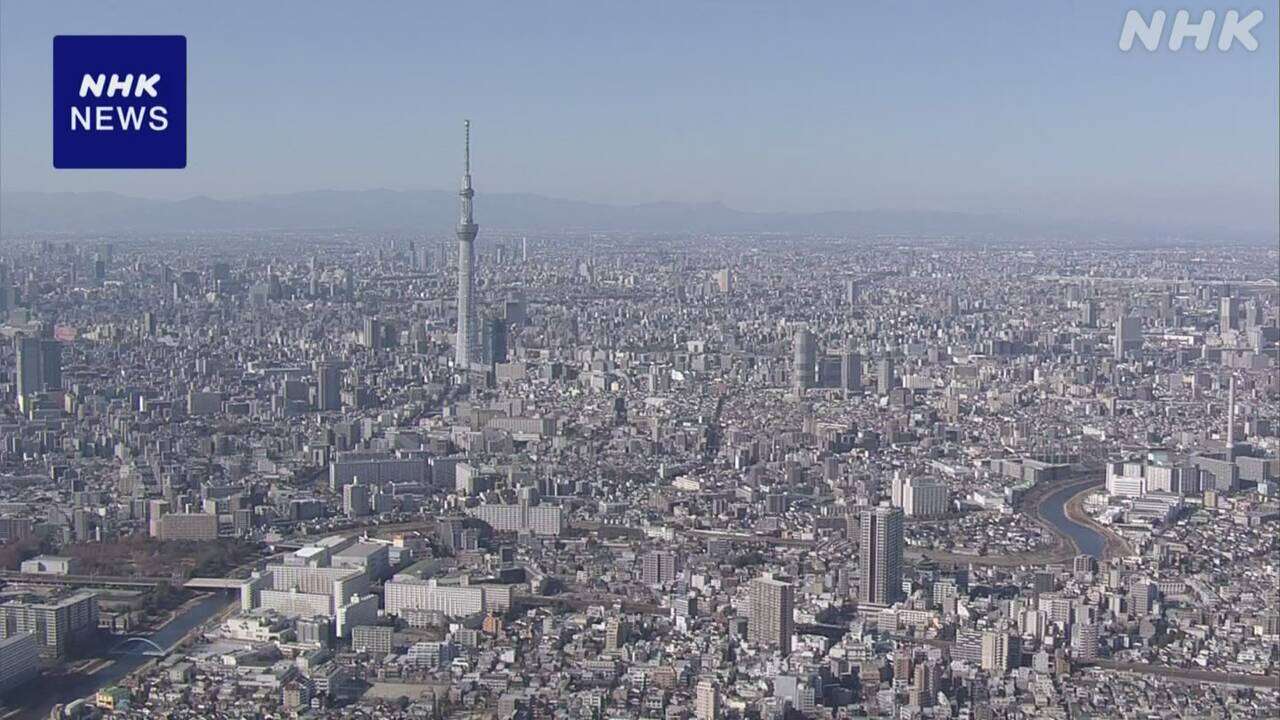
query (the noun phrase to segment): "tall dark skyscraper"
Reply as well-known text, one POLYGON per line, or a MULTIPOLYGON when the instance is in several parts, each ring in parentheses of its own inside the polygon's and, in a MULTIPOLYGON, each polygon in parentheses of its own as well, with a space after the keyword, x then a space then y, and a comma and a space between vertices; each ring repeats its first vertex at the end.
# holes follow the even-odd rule
POLYGON ((339 364, 328 362, 322 362, 316 367, 317 385, 316 406, 319 411, 333 411, 341 409, 341 377, 339 364))
POLYGON ((1081 306, 1081 322, 1086 327, 1096 327, 1097 323, 1097 304, 1091 299, 1086 299, 1081 306))
POLYGON ((14 296, 12 284, 8 267, 0 263, 0 313, 5 312, 14 305, 14 296))
POLYGON ((473 209, 474 192, 471 179, 469 146, 470 124, 468 119, 464 124, 465 133, 464 150, 464 171, 460 192, 460 217, 456 232, 459 242, 457 320, 457 336, 455 352, 455 365, 464 370, 469 367, 476 342, 475 311, 473 300, 474 270, 474 241, 478 232, 478 225, 474 222, 473 209))
POLYGON ((362 340, 367 348, 374 350, 382 348, 383 332, 382 324, 378 318, 374 317, 366 317, 364 321, 364 328, 362 334, 362 340))
POLYGON ((793 342, 793 386, 796 393, 801 395, 805 390, 815 386, 816 360, 816 343, 812 332, 806 327, 802 327, 796 330, 793 342))
POLYGON ((20 406, 25 408, 24 399, 29 396, 40 392, 60 390, 62 385, 61 344, 52 338, 29 337, 19 336, 15 338, 15 363, 16 389, 20 406))
POLYGON ((500 318, 489 318, 484 323, 482 335, 483 357, 485 362, 492 364, 506 363, 508 359, 508 337, 507 322, 500 318))
POLYGON ((902 510, 885 505, 864 509, 860 516, 860 541, 861 565, 860 569, 861 601, 874 604, 887 605, 896 601, 901 596, 903 547, 904 543, 902 510))
POLYGON ((1141 350, 1142 345, 1142 326, 1139 318, 1127 316, 1123 313, 1116 318, 1113 342, 1113 351, 1115 360, 1124 360, 1130 353, 1141 350))
POLYGON ((862 390, 862 355, 847 349, 841 356, 841 376, 840 385, 843 390, 858 391, 862 390))
POLYGON ((20 405, 24 397, 41 389, 40 350, 40 339, 20 336, 15 338, 16 370, 15 374, 17 385, 17 392, 20 405))
POLYGON ((62 347, 61 343, 50 338, 40 340, 40 361, 42 386, 44 391, 56 391, 62 389, 62 347))

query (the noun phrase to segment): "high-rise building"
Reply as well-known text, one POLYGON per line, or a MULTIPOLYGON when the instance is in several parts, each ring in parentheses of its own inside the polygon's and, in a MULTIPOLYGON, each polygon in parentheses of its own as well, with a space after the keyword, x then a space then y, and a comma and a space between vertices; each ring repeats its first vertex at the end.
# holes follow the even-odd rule
POLYGON ((435 642, 420 641, 415 643, 408 648, 405 659, 409 665, 434 669, 447 666, 455 658, 457 649, 451 641, 446 640, 435 642))
POLYGON ((72 514, 72 524, 73 534, 76 540, 82 542, 92 541, 93 537, 93 530, 95 525, 93 512, 86 508, 76 508, 72 514))
POLYGON ((1097 561, 1093 556, 1085 554, 1076 555, 1073 561, 1073 572, 1080 574, 1084 574, 1096 572, 1097 565, 1097 561))
POLYGON ((163 541, 212 541, 218 538, 219 529, 218 516, 212 513, 169 513, 159 517, 158 528, 158 538, 163 541))
POLYGON ((1098 652, 1100 632, 1099 626, 1095 623, 1089 622, 1079 622, 1071 625, 1071 654, 1076 660, 1084 662, 1095 660, 1098 656, 1098 652))
POLYGON ((0 516, 0 541, 7 543, 13 543, 31 538, 33 530, 33 523, 32 518, 12 516, 0 516))
POLYGON ((467 509, 467 514, 484 522, 498 532, 528 533, 540 536, 556 536, 561 533, 564 525, 564 512, 561 507, 550 505, 530 505, 525 502, 515 504, 486 504, 467 509))
POLYGON ((150 499, 147 505, 147 517, 149 525, 149 532, 150 536, 158 538, 161 536, 161 521, 164 515, 168 514, 170 510, 170 504, 168 500, 158 499, 150 499))
POLYGON ((721 713, 720 705, 721 705, 720 691, 714 679, 705 676, 697 682, 695 702, 695 715, 698 720, 719 720, 721 713))
POLYGON ((34 634, 28 632, 15 634, 0 640, 0 694, 3 694, 35 678, 39 671, 39 647, 34 634))
POLYGON ((815 381, 815 386, 823 388, 841 388, 842 366, 841 356, 835 355, 826 355, 818 357, 815 381))
POLYGON ((1121 315, 1116 320, 1113 342, 1113 352, 1116 360, 1122 360, 1130 353, 1141 349, 1142 343, 1142 330, 1140 318, 1121 315))
POLYGON ((342 490, 343 496, 343 505, 344 513, 349 517, 361 517, 370 514, 370 507, 369 486, 361 483, 357 478, 354 482, 343 486, 342 490))
POLYGON ((815 386, 815 377, 817 361, 816 354, 816 343, 812 332, 806 327, 800 327, 795 333, 793 340, 793 385, 797 394, 802 394, 805 390, 815 386))
POLYGON ((61 358, 61 343, 51 338, 17 336, 15 340, 16 369, 16 388, 19 406, 25 408, 25 398, 36 393, 60 390, 62 385, 61 358))
POLYGON ((0 313, 4 313, 10 308, 14 306, 15 301, 12 283, 8 269, 5 265, 0 265, 0 313))
POLYGON ((642 561, 641 579, 644 584, 651 586, 658 586, 667 585, 675 582, 679 569, 678 557, 675 553, 666 551, 654 551, 645 555, 642 561))
POLYGON ((913 670, 912 684, 910 690, 911 705, 918 707, 930 707, 934 705, 941 682, 941 670, 938 664, 931 661, 921 660, 915 666, 913 670))
POLYGON ((1263 324, 1264 313, 1264 308, 1259 298, 1255 297, 1245 306, 1245 317, 1244 328, 1253 330, 1263 324))
POLYGON ((946 485, 934 478, 926 477, 909 477, 903 484, 902 489, 901 506, 906 516, 913 517, 935 517, 946 514, 947 510, 948 491, 946 485))
POLYGON ((475 309, 473 304, 474 264, 474 241, 478 232, 478 225, 474 222, 473 209, 474 191, 472 187, 469 146, 470 124, 468 119, 464 124, 465 133, 464 152, 464 171, 460 192, 460 217, 456 232, 459 243, 457 316, 457 335, 455 351, 455 366, 465 371, 470 365, 475 344, 475 309))
POLYGON ((841 356, 841 373, 840 388, 847 391, 860 391, 862 387, 862 358, 860 354, 850 351, 846 351, 841 356))
POLYGON ((981 646, 982 650, 981 661, 981 667, 986 670, 998 675, 1002 675, 1006 673, 1012 668, 1019 666, 1021 657, 1021 645, 1018 637, 999 631, 989 630, 982 633, 981 646))
POLYGON ((718 271, 713 274, 713 279, 720 294, 730 294, 733 290, 733 277, 732 270, 725 268, 718 271))
POLYGON ((522 326, 528 324, 528 306, 526 300, 522 297, 518 296, 514 296, 504 301, 504 318, 509 325, 522 326))
POLYGON ((1233 460, 1236 452, 1235 441, 1235 417, 1236 413, 1235 400, 1235 378, 1233 374, 1229 379, 1228 394, 1226 438, 1225 442, 1226 446, 1228 460, 1233 460))
POLYGON ((300 708, 310 703, 312 696, 312 688, 310 684, 299 680, 291 680, 284 684, 281 691, 281 703, 287 709, 292 710, 300 708))
POLYGON ((41 657, 63 658, 80 642, 87 639, 97 632, 99 612, 96 593, 83 590, 51 598, 16 596, 0 604, 0 638, 10 638, 17 634, 34 633, 41 657))
POLYGON ((752 581, 750 587, 750 614, 748 622, 748 635, 751 642, 764 646, 774 647, 783 655, 790 654, 794 622, 794 586, 789 582, 767 574, 752 581))
POLYGON ((860 515, 861 561, 860 573, 861 601, 868 603, 888 606, 900 598, 902 587, 902 562, 904 541, 902 509, 885 505, 863 510, 860 515))
POLYGON ((844 299, 846 304, 851 305, 856 304, 859 294, 859 287, 857 281, 853 279, 848 279, 845 281, 844 292, 844 299))
POLYGON ((353 651, 360 652, 367 652, 374 655, 384 655, 392 653, 394 632, 393 628, 386 626, 361 625, 353 627, 351 643, 353 651))
POLYGON ((605 652, 616 652, 624 646, 627 640, 628 632, 628 627, 626 622, 620 618, 616 617, 610 617, 605 624, 605 652))
POLYGON ((338 364, 330 362, 322 362, 317 365, 316 372, 317 383, 316 404, 316 409, 320 411, 336 411, 341 409, 341 370, 338 364))
MULTIPOLYGON (((287 617, 313 617, 317 616, 336 617, 337 611, 357 595, 364 596, 369 586, 369 576, 363 569, 346 567, 332 567, 296 564, 269 564, 261 571, 255 573, 241 588, 241 608, 247 612, 259 608, 275 611, 287 617)), ((306 562, 296 555, 286 558, 285 563, 306 562)))
POLYGON ((482 330, 482 340, 483 358, 487 363, 492 364, 506 363, 508 359, 508 334, 506 321, 500 318, 490 318, 485 321, 482 330))
POLYGON ((407 618, 416 611, 425 611, 439 613, 449 617, 463 617, 485 612, 503 612, 509 609, 511 600, 511 586, 488 584, 470 584, 466 577, 421 579, 402 572, 384 584, 384 591, 386 614, 407 618))
POLYGON ((894 364, 892 358, 882 358, 877 365, 877 393, 880 395, 887 395, 893 387, 894 383, 894 364))
POLYGON ((1220 305, 1219 329, 1221 333, 1227 333, 1230 331, 1240 329, 1240 312, 1241 304, 1239 299, 1233 296, 1221 297, 1220 305))
POLYGON ((915 665, 915 653, 911 652, 910 647, 903 646, 893 656, 893 687, 899 691, 909 686, 911 682, 911 670, 915 665))
POLYGON ((376 351, 382 347, 383 333, 382 324, 377 317, 365 317, 364 322, 362 336, 362 340, 365 347, 376 351))
POLYGON ((1132 614, 1145 617, 1152 614, 1157 600, 1157 584, 1146 578, 1136 578, 1130 583, 1129 590, 1130 609, 1132 614))
POLYGON ((1082 324, 1086 327, 1096 327, 1097 323, 1097 305, 1091 298, 1083 301, 1080 307, 1082 324))

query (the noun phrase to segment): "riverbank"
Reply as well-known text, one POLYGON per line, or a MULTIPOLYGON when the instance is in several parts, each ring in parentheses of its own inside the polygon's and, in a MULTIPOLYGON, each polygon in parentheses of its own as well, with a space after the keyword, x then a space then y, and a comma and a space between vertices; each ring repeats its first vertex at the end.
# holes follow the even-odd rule
MULTIPOLYGON (((47 718, 54 706, 94 695, 99 689, 116 684, 156 658, 142 655, 108 655, 74 664, 69 671, 47 671, 29 685, 23 693, 10 699, 16 707, 9 716, 19 720, 36 720, 47 718)), ((158 646, 167 647, 188 639, 207 622, 235 607, 238 599, 235 595, 214 592, 185 605, 174 618, 149 636, 158 646)), ((109 653, 111 649, 110 642, 102 648, 109 653)))
POLYGON ((1004 567, 1070 563, 1078 555, 1087 554, 1101 560, 1132 553, 1129 544, 1113 531, 1093 520, 1083 509, 1083 498, 1105 484, 1105 478, 1098 472, 1061 482, 1037 486, 1019 500, 1015 510, 1034 520, 1052 535, 1052 542, 1041 548, 1027 552, 1002 555, 973 555, 935 550, 908 550, 907 557, 914 560, 927 560, 944 564, 1004 567))
POLYGON ((1096 486, 1091 486, 1074 495, 1065 505, 1064 514, 1071 521, 1089 528, 1103 537, 1104 543, 1100 560, 1104 560, 1131 555, 1134 551, 1130 543, 1109 527, 1098 522, 1088 515, 1083 506, 1085 498, 1096 490, 1096 486))
POLYGON ((1132 550, 1128 543, 1110 528, 1097 522, 1084 511, 1083 504, 1085 498, 1105 484, 1105 480, 1100 474, 1055 487, 1034 509, 1034 518, 1043 525, 1061 536, 1064 542, 1073 548, 1075 555, 1089 555, 1101 561, 1130 554, 1132 550))

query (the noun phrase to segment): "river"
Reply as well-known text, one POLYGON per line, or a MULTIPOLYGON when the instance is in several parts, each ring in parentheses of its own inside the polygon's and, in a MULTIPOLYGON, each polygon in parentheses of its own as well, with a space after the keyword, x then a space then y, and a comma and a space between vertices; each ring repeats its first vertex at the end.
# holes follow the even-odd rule
POLYGON ((1080 553, 1090 555, 1097 559, 1102 559, 1106 541, 1102 534, 1091 528, 1067 517, 1066 504, 1085 487, 1078 483, 1072 483, 1052 493, 1042 501, 1039 507, 1040 516, 1059 531, 1072 538, 1080 549, 1080 553))
MULTIPOLYGON (((46 674, 31 684, 34 691, 27 694, 27 703, 14 717, 21 720, 47 718, 54 705, 68 703, 95 693, 100 689, 117 683, 130 673, 155 658, 139 654, 107 655, 109 663, 91 674, 72 674, 49 678, 46 674)), ((158 630, 147 636, 162 648, 168 648, 192 630, 206 622, 230 603, 239 599, 237 594, 214 592, 188 606, 158 630)), ((105 637, 102 644, 103 652, 108 651, 124 638, 105 637)))

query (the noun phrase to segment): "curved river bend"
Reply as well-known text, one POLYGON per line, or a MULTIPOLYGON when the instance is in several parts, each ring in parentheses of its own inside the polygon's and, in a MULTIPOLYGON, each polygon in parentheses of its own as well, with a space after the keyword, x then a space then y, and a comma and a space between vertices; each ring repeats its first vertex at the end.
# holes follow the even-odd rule
POLYGON ((1079 483, 1073 483, 1054 492, 1044 499, 1039 506, 1039 513, 1041 517, 1059 531, 1073 539, 1078 547, 1081 554, 1090 555, 1101 561, 1106 543, 1104 536, 1095 530, 1068 517, 1066 513, 1066 506, 1069 500, 1084 489, 1079 483))

